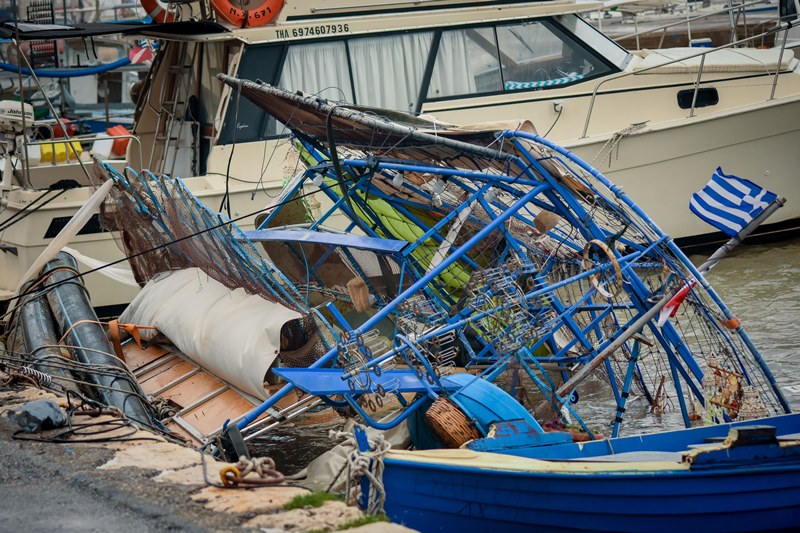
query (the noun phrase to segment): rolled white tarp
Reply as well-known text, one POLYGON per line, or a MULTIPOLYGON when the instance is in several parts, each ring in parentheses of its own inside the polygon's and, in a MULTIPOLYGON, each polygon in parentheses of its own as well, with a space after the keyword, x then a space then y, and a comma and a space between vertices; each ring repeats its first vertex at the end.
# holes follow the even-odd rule
POLYGON ((280 331, 285 323, 301 318, 301 314, 280 304, 246 293, 241 287, 232 291, 196 267, 164 273, 149 281, 120 317, 118 322, 154 326, 168 337, 184 354, 199 365, 231 385, 262 400, 269 396, 263 385, 266 373, 280 353, 280 331))

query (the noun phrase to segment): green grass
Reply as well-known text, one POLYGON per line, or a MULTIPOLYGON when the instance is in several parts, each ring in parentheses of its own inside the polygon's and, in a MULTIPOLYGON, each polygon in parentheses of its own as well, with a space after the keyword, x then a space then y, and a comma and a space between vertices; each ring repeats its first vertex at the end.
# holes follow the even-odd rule
MULTIPOLYGON (((335 531, 340 531, 358 527, 369 524, 380 522, 390 522, 389 518, 385 515, 381 514, 382 515, 365 515, 357 519, 345 523, 335 531)), ((331 529, 319 529, 317 530, 311 530, 306 533, 330 533, 331 529)))
POLYGON ((289 510, 301 508, 309 506, 312 507, 320 507, 327 501, 341 501, 342 497, 328 492, 320 491, 301 495, 295 497, 283 506, 284 510, 289 510))
POLYGON ((383 514, 378 515, 365 515, 357 519, 347 522, 340 527, 339 526, 339 531, 358 527, 369 524, 380 522, 390 522, 389 518, 383 514))

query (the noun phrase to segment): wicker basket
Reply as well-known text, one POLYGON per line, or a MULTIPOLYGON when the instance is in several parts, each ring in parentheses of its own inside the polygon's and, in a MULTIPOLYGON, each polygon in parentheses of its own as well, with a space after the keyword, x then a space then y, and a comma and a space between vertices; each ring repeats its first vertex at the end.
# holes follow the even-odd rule
POLYGON ((425 413, 425 421, 438 439, 448 448, 458 448, 469 440, 477 439, 481 437, 476 427, 459 407, 449 399, 440 396, 425 413))

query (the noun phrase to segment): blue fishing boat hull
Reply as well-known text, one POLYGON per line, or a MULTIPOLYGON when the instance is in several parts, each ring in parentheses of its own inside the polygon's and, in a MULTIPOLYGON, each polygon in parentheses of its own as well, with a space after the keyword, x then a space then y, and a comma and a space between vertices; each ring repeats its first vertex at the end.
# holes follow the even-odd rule
MULTIPOLYGON (((554 471, 565 463, 576 465, 575 461, 546 461, 543 470, 529 465, 542 462, 523 457, 515 472, 505 459, 509 455, 483 454, 469 450, 452 450, 450 460, 427 459, 401 454, 386 459, 384 478, 387 514, 392 520, 422 531, 614 531, 681 532, 796 530, 800 525, 800 444, 784 438, 782 444, 740 446, 712 453, 711 460, 697 460, 693 465, 671 468, 668 461, 628 463, 613 459, 576 457, 581 465, 590 465, 586 471, 554 471), (469 455, 483 458, 476 467, 470 465, 469 455), (496 468, 491 466, 492 456, 498 462, 496 468)), ((648 446, 649 437, 663 444, 663 435, 636 437, 641 441, 640 453, 662 456, 671 452, 653 451, 648 446)), ((446 452, 420 452, 422 455, 448 457, 446 452)), ((796 425, 798 415, 790 415, 786 418, 796 425)), ((699 431, 701 444, 709 431, 699 431)))

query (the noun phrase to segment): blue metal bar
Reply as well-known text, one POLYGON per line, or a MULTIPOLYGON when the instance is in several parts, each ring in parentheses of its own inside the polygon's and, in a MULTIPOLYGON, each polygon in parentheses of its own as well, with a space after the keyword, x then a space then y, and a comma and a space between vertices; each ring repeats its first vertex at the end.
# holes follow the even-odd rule
POLYGON ((527 363, 527 360, 520 358, 520 363, 537 386, 550 400, 557 400, 578 422, 582 429, 586 432, 590 439, 594 440, 594 435, 579 415, 569 404, 569 400, 562 397, 555 392, 555 390, 550 389, 532 370, 527 363))
POLYGON ((364 411, 362 407, 349 395, 345 395, 345 398, 352 408, 372 427, 381 430, 388 430, 394 428, 406 419, 423 405, 427 403, 427 398, 422 397, 413 402, 389 422, 383 423, 376 421, 364 411))
POLYGON ((517 178, 508 178, 501 175, 467 171, 453 168, 430 166, 416 165, 382 162, 378 161, 376 166, 373 162, 362 160, 355 160, 347 159, 343 161, 343 165, 355 167, 384 169, 403 172, 424 173, 430 173, 448 177, 452 176, 491 183, 508 183, 536 187, 542 185, 541 180, 528 180, 517 178))
POLYGON ((641 344, 638 340, 635 340, 631 355, 622 389, 619 397, 617 401, 617 405, 615 418, 613 422, 612 436, 610 437, 614 438, 618 436, 620 425, 623 420, 623 416, 626 409, 627 400, 629 396, 632 383, 639 357, 641 344))
MULTIPOLYGON (((461 204, 451 211, 445 216, 421 235, 416 242, 410 245, 409 254, 411 252, 423 244, 431 237, 436 234, 447 224, 457 217, 463 211, 472 204, 472 202, 491 186, 486 185, 461 204)), ((440 236, 440 242, 444 242, 444 238, 440 236)))
MULTIPOLYGON (((302 187, 307 180, 307 171, 303 171, 303 177, 297 180, 296 184, 292 187, 283 195, 287 200, 292 198, 302 187)), ((270 222, 274 219, 281 210, 279 205, 278 208, 273 208, 265 219, 257 228, 258 231, 269 227, 270 222)))
MULTIPOLYGON (((407 209, 403 206, 397 205, 393 205, 393 208, 399 213, 410 220, 414 224, 424 231, 429 231, 431 227, 422 221, 407 209)), ((412 252, 418 247, 424 243, 421 239, 417 239, 411 246, 404 249, 403 255, 407 257, 411 257, 412 252)), ((462 259, 465 263, 476 269, 480 267, 476 262, 467 256, 462 259)), ((436 242, 440 244, 444 241, 444 237, 435 232, 431 236, 436 242)), ((418 268, 421 274, 426 270, 419 265, 418 268)))
POLYGON ((281 230, 269 229, 265 230, 243 231, 244 236, 253 242, 267 242, 271 241, 319 244, 330 246, 342 246, 381 253, 399 253, 408 245, 407 241, 368 237, 357 235, 321 232, 303 229, 293 230, 281 230))
MULTIPOLYGON (((444 388, 430 363, 424 354, 420 352, 414 344, 406 337, 404 335, 398 334, 396 338, 405 344, 405 348, 409 349, 414 352, 416 357, 424 367, 429 377, 437 387, 441 390, 444 388)), ((435 391, 426 383, 427 379, 422 379, 423 384, 427 386, 429 394, 434 399, 438 397, 435 391)))

